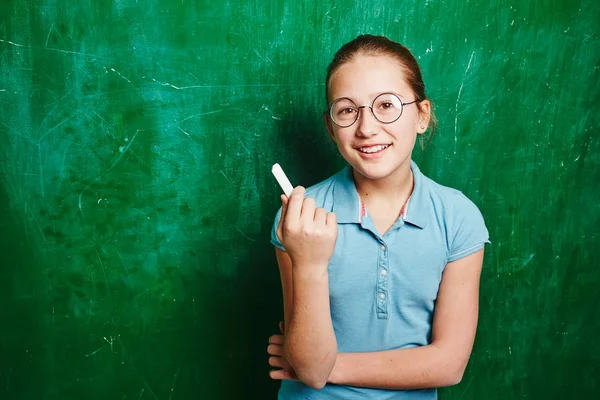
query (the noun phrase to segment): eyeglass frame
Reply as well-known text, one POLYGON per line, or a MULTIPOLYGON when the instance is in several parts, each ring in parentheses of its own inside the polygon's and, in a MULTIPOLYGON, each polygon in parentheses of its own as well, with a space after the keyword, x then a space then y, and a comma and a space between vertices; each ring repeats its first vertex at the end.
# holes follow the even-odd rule
POLYGON ((383 124, 390 124, 395 122, 402 116, 405 105, 413 104, 420 101, 418 98, 410 102, 403 102, 399 95, 395 93, 391 92, 386 92, 377 95, 373 100, 371 106, 364 105, 359 107, 353 100, 348 97, 341 97, 334 100, 329 107, 329 112, 328 114, 331 121, 336 125, 341 128, 346 128, 351 126, 355 124, 358 120, 360 116, 359 110, 362 108, 369 108, 370 111, 375 120, 383 124), (386 122, 382 121, 378 119, 373 110, 373 106, 376 100, 383 95, 392 95, 396 97, 399 101, 401 105, 400 113, 397 118, 392 121, 386 122), (337 102, 344 99, 348 100, 356 106, 357 113, 356 117, 352 123, 348 125, 341 125, 336 122, 332 115, 333 105, 337 102))

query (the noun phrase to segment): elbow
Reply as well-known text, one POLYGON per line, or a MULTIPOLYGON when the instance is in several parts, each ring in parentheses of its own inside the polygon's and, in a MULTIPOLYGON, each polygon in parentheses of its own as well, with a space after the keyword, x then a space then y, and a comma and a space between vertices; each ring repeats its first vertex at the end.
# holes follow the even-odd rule
POLYGON ((446 369, 441 378, 440 387, 446 387, 453 386, 458 384, 462 381, 466 367, 466 363, 461 362, 456 365, 446 369))
POLYGON ((452 373, 448 373, 444 376, 441 387, 446 387, 453 386, 459 384, 462 380, 463 376, 463 372, 456 372, 452 373))
POLYGON ((301 374, 297 372, 298 378, 306 385, 314 389, 319 390, 325 387, 327 382, 327 378, 323 379, 323 375, 316 374, 306 371, 301 374))
POLYGON ((321 363, 296 355, 292 352, 286 352, 286 358, 294 370, 299 380, 311 388, 318 390, 323 388, 327 383, 332 369, 335 362, 335 353, 332 358, 330 353, 325 357, 321 363))

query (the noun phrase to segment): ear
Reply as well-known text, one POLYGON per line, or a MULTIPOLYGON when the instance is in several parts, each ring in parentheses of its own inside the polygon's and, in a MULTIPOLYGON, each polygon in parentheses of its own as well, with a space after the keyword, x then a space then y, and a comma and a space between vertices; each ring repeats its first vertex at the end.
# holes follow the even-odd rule
POLYGON ((327 112, 324 112, 323 115, 324 121, 329 134, 333 141, 336 143, 335 135, 333 131, 332 123, 327 112))
POLYGON ((419 103, 418 111, 417 128, 416 130, 418 134, 424 134, 428 127, 430 121, 431 115, 431 104, 429 100, 424 100, 419 103))

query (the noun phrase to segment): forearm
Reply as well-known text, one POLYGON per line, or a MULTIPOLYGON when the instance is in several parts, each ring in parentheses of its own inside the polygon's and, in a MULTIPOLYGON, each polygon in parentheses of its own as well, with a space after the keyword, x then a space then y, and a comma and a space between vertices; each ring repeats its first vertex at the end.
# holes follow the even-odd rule
POLYGON ((324 386, 336 362, 337 350, 337 345, 332 325, 330 312, 328 279, 326 267, 312 267, 306 268, 293 268, 293 289, 292 312, 289 329, 286 330, 285 346, 286 356, 300 379, 309 386, 320 388, 324 386))
POLYGON ((460 381, 468 360, 453 353, 448 349, 433 344, 427 346, 368 353, 341 353, 337 355, 336 363, 330 376, 329 382, 336 384, 395 390, 403 390, 433 388, 455 385, 460 381))

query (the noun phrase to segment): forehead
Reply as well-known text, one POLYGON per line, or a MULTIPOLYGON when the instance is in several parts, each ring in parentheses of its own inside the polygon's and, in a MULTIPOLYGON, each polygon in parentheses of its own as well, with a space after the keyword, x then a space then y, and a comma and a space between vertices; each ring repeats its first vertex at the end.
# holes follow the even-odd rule
POLYGON ((393 57, 385 55, 372 56, 364 55, 357 55, 350 60, 339 67, 332 76, 329 83, 329 91, 331 99, 342 97, 348 97, 360 101, 366 101, 370 99, 375 95, 384 92, 393 92, 398 94, 405 98, 412 97, 412 92, 398 61, 393 57))

